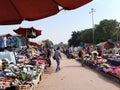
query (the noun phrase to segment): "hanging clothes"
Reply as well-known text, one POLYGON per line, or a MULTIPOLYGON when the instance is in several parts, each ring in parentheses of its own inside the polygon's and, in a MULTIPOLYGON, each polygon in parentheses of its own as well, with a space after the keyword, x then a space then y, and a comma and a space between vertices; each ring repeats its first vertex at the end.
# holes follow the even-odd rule
POLYGON ((22 37, 21 40, 21 46, 27 46, 28 42, 27 44, 28 40, 26 37, 22 37))
POLYGON ((4 41, 4 37, 0 37, 0 48, 5 48, 4 41))
POLYGON ((8 37, 7 40, 7 46, 13 47, 14 45, 15 47, 15 38, 13 37, 8 37))
POLYGON ((17 49, 20 45, 21 47, 21 41, 19 37, 16 37, 15 47, 16 45, 17 49))
POLYGON ((7 42, 6 44, 7 40, 7 37, 5 37, 3 38, 4 42, 3 40, 4 44, 4 47, 7 47, 7 42))

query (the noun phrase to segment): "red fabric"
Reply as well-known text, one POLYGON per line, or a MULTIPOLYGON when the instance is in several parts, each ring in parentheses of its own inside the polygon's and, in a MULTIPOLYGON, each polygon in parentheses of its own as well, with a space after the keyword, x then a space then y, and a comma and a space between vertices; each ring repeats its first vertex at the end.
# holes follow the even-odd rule
POLYGON ((40 45, 38 43, 29 41, 29 45, 31 45, 39 47, 40 45))
POLYGON ((23 20, 27 20, 31 21, 40 19, 44 18, 57 14, 60 10, 58 9, 58 5, 61 5, 64 9, 69 10, 77 8, 82 6, 86 4, 91 1, 93 0, 0 0, 0 25, 5 25, 16 24, 20 24, 23 20))
POLYGON ((68 10, 75 9, 84 5, 92 1, 93 0, 54 0, 65 9, 68 10))
POLYGON ((39 65, 40 63, 44 65, 45 65, 45 60, 37 59, 38 60, 34 60, 36 61, 36 65, 39 65))
POLYGON ((117 73, 117 77, 118 75, 120 78, 120 67, 117 71, 116 75, 117 73))
POLYGON ((103 71, 107 73, 107 72, 111 72, 113 70, 110 68, 103 68, 103 71))
POLYGON ((13 34, 15 35, 12 34, 11 34, 7 33, 9 34, 4 34, 0 35, 0 37, 10 37, 10 36, 14 37, 15 36, 15 37, 19 36, 20 37, 22 35, 13 34))
POLYGON ((12 36, 12 35, 8 33, 8 34, 1 35, 1 36, 8 37, 12 36))
POLYGON ((8 24, 15 23, 13 24, 21 23, 23 19, 22 18, 22 17, 18 15, 13 6, 11 5, 10 0, 0 0, 0 13, 1 11, 0 16, 0 24, 8 24))
POLYGON ((15 8, 16 6, 18 10, 21 14, 21 16, 23 16, 25 20, 31 20, 29 21, 34 20, 35 20, 47 17, 48 16, 54 15, 55 14, 59 12, 58 5, 51 0, 13 0, 15 1, 12 0, 15 6, 15 8))
POLYGON ((27 20, 31 21, 44 18, 58 13, 59 11, 58 6, 57 4, 52 1, 54 0, 0 0, 0 23, 1 25, 14 24, 18 24, 22 22, 22 20, 27 20))

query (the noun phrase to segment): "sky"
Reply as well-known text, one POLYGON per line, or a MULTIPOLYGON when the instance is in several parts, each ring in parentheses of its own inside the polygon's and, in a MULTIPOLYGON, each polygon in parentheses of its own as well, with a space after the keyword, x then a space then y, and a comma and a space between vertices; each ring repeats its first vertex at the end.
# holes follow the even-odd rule
POLYGON ((92 10, 90 9, 93 8, 95 9, 94 15, 93 13, 94 20, 94 24, 99 24, 99 22, 105 19, 114 19, 120 22, 120 0, 93 0, 93 1, 83 6, 76 9, 67 11, 68 10, 63 10, 58 13, 58 14, 42 19, 34 21, 24 21, 20 24, 14 25, 0 25, 0 34, 4 34, 11 33, 9 34, 14 34, 16 33, 12 30, 19 28, 20 27, 25 27, 25 28, 29 27, 33 27, 37 29, 42 30, 42 35, 33 40, 35 41, 40 41, 48 39, 52 41, 55 44, 57 44, 61 42, 66 43, 71 37, 72 32, 74 31, 78 31, 86 29, 92 28, 92 14, 88 13, 92 10))

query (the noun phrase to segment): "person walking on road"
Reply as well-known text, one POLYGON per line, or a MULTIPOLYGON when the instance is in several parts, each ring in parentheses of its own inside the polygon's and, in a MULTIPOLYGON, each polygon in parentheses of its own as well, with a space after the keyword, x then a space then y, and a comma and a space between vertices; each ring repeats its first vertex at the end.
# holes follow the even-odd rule
POLYGON ((54 54, 55 56, 56 64, 57 62, 56 72, 60 70, 60 61, 61 57, 60 48, 58 46, 54 54))

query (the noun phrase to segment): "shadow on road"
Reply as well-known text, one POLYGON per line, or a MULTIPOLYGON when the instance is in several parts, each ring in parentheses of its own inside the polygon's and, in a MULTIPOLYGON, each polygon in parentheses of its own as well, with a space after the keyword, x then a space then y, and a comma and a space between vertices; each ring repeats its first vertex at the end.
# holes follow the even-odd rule
POLYGON ((91 70, 97 73, 99 78, 101 78, 107 82, 108 83, 114 84, 116 86, 120 88, 120 79, 114 77, 108 74, 98 70, 91 70))
MULTIPOLYGON (((113 84, 119 88, 120 88, 120 79, 114 77, 106 73, 99 70, 100 69, 92 68, 86 65, 85 67, 82 67, 88 70, 92 71, 98 75, 98 77, 104 80, 108 83, 109 83, 113 84)), ((79 60, 77 60, 75 61, 81 64, 79 60)), ((78 66, 77 65, 77 67, 78 67, 78 66)))
POLYGON ((52 68, 54 67, 47 67, 44 71, 45 74, 51 74, 55 72, 56 71, 52 68))

